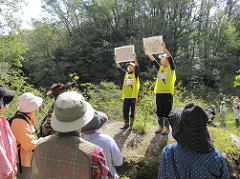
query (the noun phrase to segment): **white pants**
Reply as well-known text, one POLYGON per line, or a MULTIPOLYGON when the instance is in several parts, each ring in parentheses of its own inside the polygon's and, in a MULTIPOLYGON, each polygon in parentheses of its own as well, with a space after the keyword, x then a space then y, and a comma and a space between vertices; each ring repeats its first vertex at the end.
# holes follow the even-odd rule
POLYGON ((237 109, 233 109, 234 119, 238 119, 237 120, 239 119, 239 110, 237 109))

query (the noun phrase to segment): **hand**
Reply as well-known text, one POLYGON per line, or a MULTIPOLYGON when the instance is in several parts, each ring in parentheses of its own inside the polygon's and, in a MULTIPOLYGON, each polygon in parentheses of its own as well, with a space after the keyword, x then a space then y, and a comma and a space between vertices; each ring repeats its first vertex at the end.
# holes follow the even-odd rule
POLYGON ((144 46, 143 49, 144 53, 146 50, 146 48, 144 46))
POLYGON ((14 179, 14 176, 12 175, 10 175, 6 178, 9 179, 14 179))
POLYGON ((116 63, 117 68, 120 68, 120 64, 116 62, 117 56, 115 54, 114 59, 116 63))
POLYGON ((133 55, 135 59, 136 61, 137 56, 135 51, 133 55))
POLYGON ((166 48, 165 42, 162 42, 161 45, 163 49, 167 49, 166 48))

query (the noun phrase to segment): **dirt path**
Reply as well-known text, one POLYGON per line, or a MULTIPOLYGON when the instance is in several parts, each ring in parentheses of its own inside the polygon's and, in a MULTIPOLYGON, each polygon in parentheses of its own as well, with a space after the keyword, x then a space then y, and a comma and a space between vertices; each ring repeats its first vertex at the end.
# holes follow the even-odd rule
POLYGON ((167 135, 164 136, 160 134, 155 134, 155 130, 157 130, 157 126, 152 129, 152 131, 145 135, 135 134, 134 130, 126 129, 127 130, 119 129, 123 126, 123 122, 114 122, 110 121, 107 125, 103 127, 102 132, 109 135, 113 137, 122 153, 123 153, 124 157, 129 158, 135 157, 139 158, 152 156, 161 155, 162 149, 167 145, 169 140, 173 141, 174 140, 171 135, 171 132, 167 135))

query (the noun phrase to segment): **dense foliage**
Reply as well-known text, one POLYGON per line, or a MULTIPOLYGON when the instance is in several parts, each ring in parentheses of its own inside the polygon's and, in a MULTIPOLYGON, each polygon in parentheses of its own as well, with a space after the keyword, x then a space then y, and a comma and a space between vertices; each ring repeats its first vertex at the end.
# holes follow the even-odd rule
POLYGON ((23 36, 23 40, 28 49, 24 55, 23 70, 31 79, 29 83, 39 86, 48 87, 53 83, 60 82, 64 82, 70 73, 76 72, 80 78, 78 83, 83 83, 90 82, 96 84, 102 81, 112 81, 121 87, 121 78, 116 70, 115 64, 113 59, 115 47, 134 44, 141 71, 140 78, 142 81, 151 80, 156 76, 156 72, 147 56, 143 52, 143 38, 159 35, 163 35, 163 39, 166 43, 167 47, 174 59, 177 66, 177 83, 181 82, 181 86, 189 90, 202 97, 206 97, 209 92, 216 94, 221 91, 230 93, 236 95, 238 91, 239 87, 235 88, 233 84, 237 71, 239 70, 240 62, 239 58, 240 54, 240 40, 239 36, 240 26, 239 20, 240 16, 239 0, 232 1, 188 0, 175 1, 175 0, 144 1, 128 0, 90 0, 86 1, 76 0, 44 0, 45 6, 43 7, 46 13, 50 13, 41 21, 34 21, 35 28, 24 32, 23 36))

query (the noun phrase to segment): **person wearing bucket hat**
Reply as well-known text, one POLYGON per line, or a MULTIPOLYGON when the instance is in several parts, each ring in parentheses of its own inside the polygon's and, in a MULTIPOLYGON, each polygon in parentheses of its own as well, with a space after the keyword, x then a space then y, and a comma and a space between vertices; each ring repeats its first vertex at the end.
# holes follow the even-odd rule
POLYGON ((140 87, 139 74, 139 65, 138 65, 136 53, 134 53, 135 60, 135 64, 131 62, 127 64, 127 71, 122 68, 118 62, 117 64, 117 57, 115 54, 114 59, 116 62, 116 64, 117 68, 122 75, 124 75, 124 79, 122 89, 122 99, 124 100, 123 103, 123 113, 124 125, 122 128, 122 129, 126 129, 130 126, 130 129, 133 129, 133 126, 136 115, 136 111, 138 96, 139 91, 140 87), (129 110, 131 107, 131 112, 130 116, 129 115, 129 110), (130 117, 130 124, 129 123, 129 117, 130 117))
MULTIPOLYGON (((16 163, 17 147, 15 138, 10 128, 9 124, 4 117, 0 115, 0 165, 0 178, 3 179, 13 179, 17 172, 16 163)), ((8 109, 9 103, 13 100, 14 96, 15 95, 13 91, 8 90, 5 88, 0 84, 0 114, 4 111, 8 109)))
MULTIPOLYGON (((123 161, 123 156, 117 145, 115 141, 111 136, 104 134, 101 132, 101 128, 106 124, 108 120, 107 116, 103 113, 96 110, 93 119, 86 125, 81 129, 83 139, 84 139, 102 148, 105 155, 107 161, 107 165, 109 168, 109 173, 116 179, 121 178, 117 175, 115 166, 121 166, 123 161)), ((109 177, 106 178, 109 179, 109 177)))
MULTIPOLYGON (((175 80, 176 82, 175 65, 173 59, 170 54, 166 47, 165 42, 161 42, 163 43, 161 45, 165 53, 166 54, 160 55, 159 56, 160 60, 161 58, 161 66, 155 59, 152 54, 148 54, 148 56, 155 66, 158 71, 157 79, 155 87, 154 92, 156 95, 157 114, 158 118, 158 124, 159 124, 158 128, 155 132, 156 134, 161 133, 163 134, 161 135, 167 135, 169 132, 169 123, 168 116, 170 111, 171 111, 173 103, 174 86, 175 80)), ((145 48, 143 48, 143 51, 145 51, 145 48)))
POLYGON ((73 87, 68 85, 64 85, 63 83, 59 83, 57 84, 53 84, 50 89, 46 94, 48 96, 53 96, 53 102, 49 109, 47 114, 43 120, 40 126, 40 131, 41 137, 44 137, 56 133, 56 131, 52 128, 51 123, 51 118, 53 111, 53 107, 56 100, 59 95, 65 92, 66 92, 67 88, 69 91, 73 91, 73 87))
POLYGON ((21 118, 14 118, 11 123, 11 129, 16 139, 16 142, 18 146, 17 165, 18 170, 17 175, 16 174, 17 179, 30 179, 31 177, 30 168, 33 151, 36 145, 41 139, 40 137, 39 140, 36 134, 36 130, 34 126, 35 122, 34 113, 37 112, 42 103, 42 98, 36 96, 32 93, 28 92, 23 94, 19 97, 18 103, 19 105, 17 109, 18 110, 17 115, 21 115, 26 117, 26 121, 21 118))
POLYGON ((31 173, 33 178, 67 178, 71 179, 80 178, 89 178, 98 179, 106 177, 109 169, 106 165, 106 160, 103 151, 103 149, 85 140, 80 136, 81 128, 88 124, 94 118, 94 109, 89 103, 85 101, 82 95, 74 91, 68 91, 60 94, 54 104, 54 108, 51 120, 51 124, 53 128, 57 133, 43 138, 38 144, 35 149, 32 161, 31 173))
POLYGON ((208 120, 208 116, 205 110, 199 105, 193 103, 189 103, 182 109, 173 109, 170 114, 169 117, 170 124, 172 128, 172 136, 178 142, 175 144, 169 144, 163 149, 161 162, 159 168, 158 179, 172 178, 176 178, 176 176, 180 176, 177 178, 189 178, 200 179, 205 178, 209 179, 214 178, 221 178, 228 179, 230 178, 228 172, 224 159, 221 153, 214 147, 213 142, 208 132, 206 124, 208 120))

